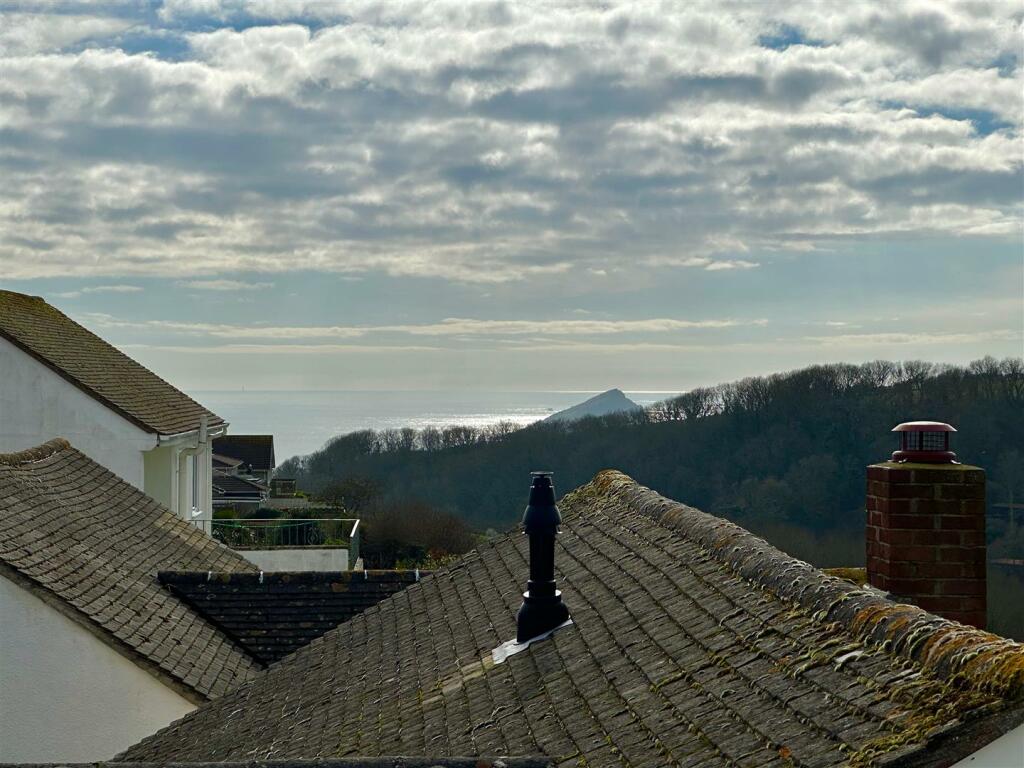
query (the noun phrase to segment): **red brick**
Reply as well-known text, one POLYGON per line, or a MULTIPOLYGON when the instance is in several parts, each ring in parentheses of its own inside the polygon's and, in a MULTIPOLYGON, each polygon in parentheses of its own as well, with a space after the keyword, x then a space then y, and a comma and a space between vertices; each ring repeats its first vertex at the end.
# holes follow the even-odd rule
POLYGON ((930 499, 935 497, 935 489, 941 486, 921 484, 911 484, 892 484, 888 490, 887 498, 894 499, 930 499))
POLYGON ((871 573, 880 574, 884 576, 888 576, 892 575, 893 564, 889 561, 874 558, 870 560, 869 559, 867 567, 869 574, 871 573))
POLYGON ((909 502, 909 512, 913 514, 942 515, 958 515, 962 513, 961 502, 956 500, 920 499, 911 499, 909 502))
POLYGON ((961 546, 966 547, 979 547, 984 548, 986 545, 986 537, 983 529, 975 531, 964 531, 960 532, 961 542, 961 546))
MULTIPOLYGON (((923 535, 929 535, 938 533, 934 531, 906 530, 887 528, 883 528, 879 530, 879 540, 892 545, 908 545, 922 542, 917 541, 916 537, 923 535)), ((958 537, 955 543, 960 544, 959 538, 959 534, 954 532, 958 537)))
POLYGON ((956 547, 942 548, 938 550, 938 558, 940 562, 975 563, 985 563, 986 549, 979 547, 956 547))
POLYGON ((888 580, 888 589, 898 595, 910 596, 925 595, 925 596, 937 594, 937 586, 939 582, 933 579, 890 577, 888 580))
POLYGON ((947 465, 941 468, 917 469, 911 470, 911 482, 934 484, 958 484, 978 482, 978 472, 947 465))
POLYGON ((944 515, 938 518, 939 528, 943 530, 972 531, 985 531, 985 518, 980 516, 969 515, 944 515))
POLYGON ((984 595, 986 592, 986 581, 979 579, 949 579, 939 581, 939 593, 945 595, 984 595))
POLYGON ((973 500, 984 500, 985 496, 985 489, 984 485, 964 484, 966 485, 939 485, 933 486, 936 490, 936 497, 940 499, 973 500))
POLYGON ((914 544, 938 546, 939 545, 961 545, 961 531, 955 531, 919 530, 910 532, 898 532, 901 533, 910 533, 914 544))
POLYGON ((883 514, 889 514, 893 513, 902 514, 910 513, 911 509, 910 504, 910 500, 906 499, 899 499, 877 498, 876 509, 883 514))
POLYGON ((891 483, 907 483, 911 482, 913 476, 911 471, 907 469, 871 468, 876 470, 873 474, 869 471, 869 478, 891 483))
POLYGON ((889 498, 890 494, 890 483, 873 480, 868 480, 867 485, 867 495, 882 498, 889 498))
POLYGON ((958 563, 961 573, 961 577, 968 578, 985 579, 987 575, 987 570, 986 563, 958 563))
POLYGON ((938 554, 939 550, 935 547, 912 545, 902 545, 898 546, 889 546, 888 559, 892 561, 933 562, 938 560, 938 554))
POLYGON ((895 468, 877 465, 871 465, 867 467, 866 477, 870 480, 886 482, 894 478, 896 482, 906 482, 911 479, 911 475, 910 471, 902 468, 895 468))
POLYGON ((894 568, 903 569, 908 569, 906 573, 898 573, 898 575, 916 576, 924 578, 947 579, 958 579, 963 577, 962 569, 963 565, 959 563, 947 563, 925 562, 923 563, 893 563, 894 568))
POLYGON ((960 510, 961 514, 970 515, 976 515, 983 516, 987 513, 984 499, 966 499, 960 501, 960 510))
POLYGON ((960 598, 961 602, 961 610, 968 611, 985 611, 987 608, 987 601, 984 595, 979 596, 965 597, 960 598))
POLYGON ((889 526, 894 529, 936 529, 935 518, 929 516, 909 515, 894 515, 888 517, 889 526))

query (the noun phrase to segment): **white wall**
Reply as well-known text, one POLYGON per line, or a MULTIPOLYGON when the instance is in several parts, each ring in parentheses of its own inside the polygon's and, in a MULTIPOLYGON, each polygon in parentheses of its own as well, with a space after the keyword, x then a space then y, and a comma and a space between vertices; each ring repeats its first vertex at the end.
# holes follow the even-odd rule
POLYGON ((30 448, 57 437, 66 438, 74 447, 138 488, 144 489, 144 465, 142 452, 155 447, 156 436, 147 433, 95 400, 5 339, 0 338, 0 453, 13 452, 30 448))
POLYGON ((240 555, 266 572, 297 571, 328 572, 344 571, 348 569, 348 549, 343 547, 336 548, 301 548, 291 549, 285 548, 261 550, 234 550, 240 555))
POLYGON ((1000 737, 972 755, 954 764, 953 768, 1018 768, 1024 765, 1024 725, 1021 725, 1000 737))
POLYGON ((105 760, 194 709, 194 705, 83 628, 18 585, 0 575, 0 762, 87 762, 105 760))

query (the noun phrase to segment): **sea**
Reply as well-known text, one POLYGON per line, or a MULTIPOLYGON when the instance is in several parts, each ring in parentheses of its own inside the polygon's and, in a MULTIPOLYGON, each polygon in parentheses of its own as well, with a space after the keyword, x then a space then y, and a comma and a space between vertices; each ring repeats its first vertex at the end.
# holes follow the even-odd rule
MULTIPOLYGON (((358 430, 458 425, 481 427, 501 421, 509 421, 524 426, 588 399, 599 392, 565 392, 343 391, 284 391, 219 390, 192 392, 195 399, 229 422, 231 434, 274 434, 277 463, 293 456, 309 454, 321 448, 331 438, 358 430)), ((630 392, 625 394, 638 405, 645 406, 678 394, 674 392, 630 392)))

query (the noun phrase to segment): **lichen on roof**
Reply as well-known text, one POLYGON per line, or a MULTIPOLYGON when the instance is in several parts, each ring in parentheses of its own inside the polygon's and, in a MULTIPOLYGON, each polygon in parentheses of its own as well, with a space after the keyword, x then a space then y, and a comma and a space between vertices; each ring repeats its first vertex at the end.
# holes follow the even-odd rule
POLYGON ((788 556, 738 526, 660 496, 618 472, 606 471, 560 500, 563 524, 556 551, 556 576, 574 623, 499 665, 486 665, 492 649, 512 637, 528 566, 527 538, 513 531, 378 604, 277 665, 246 686, 135 746, 122 757, 135 760, 234 760, 264 752, 287 758, 399 754, 544 753, 558 765, 870 765, 912 755, 918 766, 949 764, 954 751, 975 742, 979 722, 992 734, 1020 703, 1020 645, 887 600, 788 556), (950 749, 936 747, 950 733, 958 738, 950 749), (266 718, 269 711, 287 712, 287 718, 266 718))

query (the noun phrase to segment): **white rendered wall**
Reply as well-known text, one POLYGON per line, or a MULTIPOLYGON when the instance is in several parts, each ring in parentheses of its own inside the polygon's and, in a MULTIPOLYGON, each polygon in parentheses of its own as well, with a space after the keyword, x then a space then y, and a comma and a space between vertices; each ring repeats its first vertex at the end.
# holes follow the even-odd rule
POLYGON ((74 447, 138 488, 144 490, 144 465, 142 453, 156 446, 156 436, 145 432, 73 385, 5 339, 0 338, 0 454, 34 447, 56 437, 66 438, 74 447))
POLYGON ((301 548, 291 549, 285 548, 261 550, 236 550, 237 553, 266 572, 296 571, 325 572, 348 571, 348 550, 342 546, 337 548, 301 548))
POLYGON ((1018 768, 1024 765, 1024 725, 1021 725, 1000 737, 972 755, 954 764, 953 768, 1018 768))
POLYGON ((0 575, 0 762, 88 762, 105 760, 195 709, 194 705, 84 629, 18 585, 0 575))

